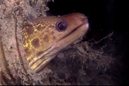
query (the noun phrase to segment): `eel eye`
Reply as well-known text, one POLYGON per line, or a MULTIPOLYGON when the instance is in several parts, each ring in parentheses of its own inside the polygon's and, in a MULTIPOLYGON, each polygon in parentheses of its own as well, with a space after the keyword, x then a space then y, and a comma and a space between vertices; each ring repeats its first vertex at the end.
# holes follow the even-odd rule
POLYGON ((65 31, 68 25, 66 21, 64 20, 62 20, 56 23, 56 29, 59 31, 65 31))

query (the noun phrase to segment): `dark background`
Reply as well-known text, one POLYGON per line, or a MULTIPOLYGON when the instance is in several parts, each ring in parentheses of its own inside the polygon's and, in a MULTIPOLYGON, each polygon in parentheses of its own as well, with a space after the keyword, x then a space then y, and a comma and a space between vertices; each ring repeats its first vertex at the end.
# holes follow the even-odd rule
MULTIPOLYGON (((114 54, 115 58, 117 58, 121 60, 121 63, 118 63, 124 65, 121 69, 120 71, 115 71, 116 73, 119 72, 119 76, 120 82, 121 80, 120 84, 128 84, 129 86, 129 70, 128 72, 129 66, 128 67, 129 62, 128 58, 129 41, 128 43, 129 37, 128 39, 129 35, 128 29, 129 29, 128 25, 129 13, 129 5, 127 1, 121 0, 54 0, 54 2, 50 2, 47 4, 50 9, 47 13, 49 14, 47 15, 61 15, 73 12, 79 12, 83 13, 88 17, 90 25, 90 29, 86 37, 85 36, 83 41, 88 41, 92 39, 96 40, 96 41, 101 39, 110 33, 113 32, 113 43, 116 44, 112 47, 115 47, 115 51, 111 52, 114 54), (118 57, 122 57, 123 58, 118 58, 118 57)), ((109 48, 110 50, 110 47, 109 48)))

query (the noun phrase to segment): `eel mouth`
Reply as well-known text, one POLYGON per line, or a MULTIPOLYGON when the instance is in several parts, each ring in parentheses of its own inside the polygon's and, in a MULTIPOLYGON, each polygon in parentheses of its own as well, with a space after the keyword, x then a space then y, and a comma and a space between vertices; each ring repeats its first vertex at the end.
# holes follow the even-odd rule
POLYGON ((29 67, 30 65, 31 69, 38 73, 39 72, 57 55, 57 53, 67 46, 71 44, 75 41, 77 40, 84 35, 87 31, 89 26, 88 22, 84 22, 78 26, 67 34, 60 39, 54 44, 52 45, 54 46, 52 46, 46 50, 45 49, 45 53, 44 51, 39 55, 37 56, 39 57, 34 57, 35 60, 33 60, 30 62, 29 63, 29 67))

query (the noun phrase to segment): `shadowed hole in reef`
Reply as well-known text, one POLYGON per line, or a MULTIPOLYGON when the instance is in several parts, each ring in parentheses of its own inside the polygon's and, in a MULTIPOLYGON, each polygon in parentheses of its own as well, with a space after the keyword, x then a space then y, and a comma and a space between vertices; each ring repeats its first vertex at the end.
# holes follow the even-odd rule
MULTIPOLYGON (((114 58, 121 57, 123 57, 119 59, 121 59, 122 63, 118 63, 119 65, 123 63, 125 63, 122 65, 126 65, 121 69, 119 76, 120 75, 119 79, 122 79, 120 80, 121 82, 119 83, 125 84, 129 84, 128 80, 129 78, 128 74, 127 73, 127 69, 129 69, 127 66, 129 62, 129 60, 127 60, 127 56, 125 56, 129 54, 127 53, 128 49, 128 38, 127 38, 129 35, 128 31, 126 30, 128 26, 127 22, 123 22, 126 21, 123 19, 127 19, 128 21, 129 15, 128 17, 129 13, 125 10, 129 10, 126 8, 129 8, 129 5, 127 5, 128 2, 121 1, 117 0, 80 0, 54 0, 54 2, 51 1, 47 3, 48 8, 51 10, 47 11, 47 15, 62 15, 74 12, 80 12, 88 16, 88 19, 90 24, 90 28, 88 34, 86 35, 85 36, 83 41, 92 40, 90 39, 99 40, 106 36, 110 33, 113 32, 113 38, 112 43, 114 43, 114 47, 116 51, 113 51, 111 52, 115 54, 114 58)), ((109 51, 112 46, 109 47, 109 46, 105 49, 109 51)), ((111 44, 109 43, 108 43, 106 44, 111 44)), ((100 45, 99 47, 101 47, 100 45)))

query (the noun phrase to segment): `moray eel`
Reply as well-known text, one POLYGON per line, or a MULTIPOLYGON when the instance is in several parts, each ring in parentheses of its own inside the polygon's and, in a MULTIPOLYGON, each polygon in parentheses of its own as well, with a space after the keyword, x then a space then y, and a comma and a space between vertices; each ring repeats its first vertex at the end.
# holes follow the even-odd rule
POLYGON ((23 25, 22 30, 22 31, 18 33, 15 27, 15 33, 10 33, 14 36, 11 36, 11 40, 12 42, 9 42, 10 40, 7 40, 8 38, 5 40, 9 41, 6 43, 12 43, 13 45, 13 47, 12 48, 8 48, 8 44, 5 45, 6 42, 4 42, 4 35, 3 37, 1 33, 0 36, 0 85, 11 84, 15 85, 16 84, 18 83, 23 84, 31 84, 36 83, 40 81, 42 82, 42 71, 43 69, 59 52, 60 51, 69 45, 73 43, 79 39, 83 37, 88 30, 89 25, 88 20, 88 18, 84 15, 80 13, 73 13, 69 14, 61 16, 56 16, 40 17, 31 21, 30 21, 23 25), (17 41, 21 39, 17 37, 17 33, 18 34, 21 36, 22 40, 21 41, 17 41))
POLYGON ((56 56, 58 52, 67 46, 71 44, 77 40, 85 34, 88 30, 88 20, 86 16, 80 13, 72 13, 63 16, 59 16, 41 17, 36 19, 29 24, 26 24, 23 29, 23 37, 24 41, 23 46, 25 50, 26 56, 27 57, 25 57, 27 61, 29 66, 32 70, 36 72, 40 72, 46 65, 47 64, 56 56))

